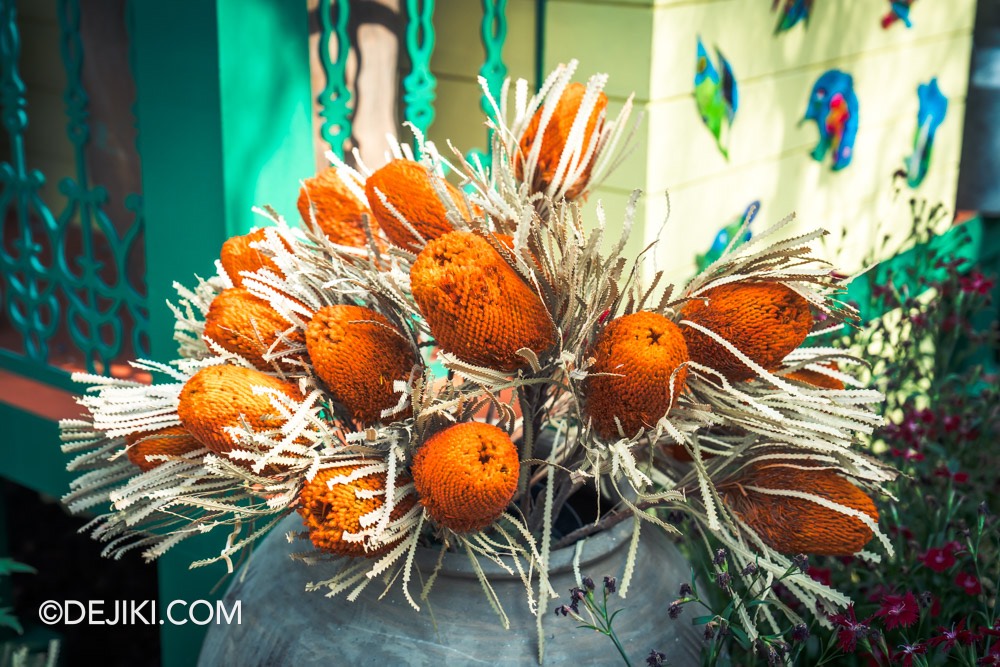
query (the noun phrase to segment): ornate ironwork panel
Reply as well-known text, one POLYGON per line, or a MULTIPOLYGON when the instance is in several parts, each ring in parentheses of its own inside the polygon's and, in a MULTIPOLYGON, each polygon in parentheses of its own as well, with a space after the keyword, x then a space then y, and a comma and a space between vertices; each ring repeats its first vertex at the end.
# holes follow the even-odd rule
POLYGON ((345 1, 336 2, 336 10, 333 9, 334 0, 320 0, 319 7, 321 34, 319 45, 320 59, 326 75, 326 84, 320 96, 322 123, 320 134, 338 156, 343 157, 344 145, 351 135, 351 93, 346 82, 346 68, 350 44, 348 30, 350 11, 350 3, 345 1), (332 39, 336 39, 336 60, 332 59, 330 53, 330 44, 332 39))
POLYGON ((411 70, 404 80, 405 119, 416 127, 419 132, 426 134, 435 117, 434 102, 436 95, 436 78, 431 71, 430 62, 435 42, 435 32, 433 24, 434 0, 407 0, 408 22, 406 32, 406 45, 411 63, 411 70))
MULTIPOLYGON (((145 301, 142 200, 136 192, 123 193, 121 183, 94 183, 93 172, 114 173, 100 157, 87 157, 94 142, 92 101, 84 84, 85 49, 81 29, 80 0, 58 0, 56 4, 60 35, 60 53, 67 79, 64 94, 67 137, 72 147, 74 174, 58 183, 61 205, 42 197, 45 175, 29 166, 31 153, 25 141, 29 118, 26 109, 26 89, 20 73, 20 37, 14 0, 0 0, 0 49, 2 76, 3 121, 10 148, 9 159, 0 165, 0 212, 2 216, 2 243, 0 247, 0 280, 5 350, 0 353, 0 363, 43 379, 54 365, 110 373, 114 362, 148 354, 148 313, 145 301), (111 192, 121 194, 120 200, 112 200, 111 192)), ((119 144, 108 140, 109 124, 101 124, 98 141, 107 153, 119 144)), ((129 14, 124 3, 113 7, 124 22, 129 14)), ((119 172, 132 173, 136 164, 127 164, 119 172)), ((139 185, 133 172, 131 184, 139 185)))

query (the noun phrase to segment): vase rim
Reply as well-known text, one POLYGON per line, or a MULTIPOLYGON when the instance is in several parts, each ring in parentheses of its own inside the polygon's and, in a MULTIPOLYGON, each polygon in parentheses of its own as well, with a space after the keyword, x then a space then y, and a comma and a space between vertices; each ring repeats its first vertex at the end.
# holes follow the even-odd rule
MULTIPOLYGON (((549 561, 549 575, 571 571, 577 550, 581 550, 579 562, 581 573, 590 566, 610 558, 628 543, 634 529, 631 522, 625 521, 611 528, 586 537, 571 545, 556 550, 551 553, 549 561)), ((476 569, 471 563, 467 554, 460 552, 445 552, 443 556, 439 577, 468 579, 478 577, 476 569)), ((495 562, 487 558, 479 556, 477 562, 488 579, 521 579, 509 557, 503 559, 514 572, 508 572, 495 562)), ((414 561, 423 572, 433 571, 441 555, 440 548, 421 547, 416 550, 414 561)))

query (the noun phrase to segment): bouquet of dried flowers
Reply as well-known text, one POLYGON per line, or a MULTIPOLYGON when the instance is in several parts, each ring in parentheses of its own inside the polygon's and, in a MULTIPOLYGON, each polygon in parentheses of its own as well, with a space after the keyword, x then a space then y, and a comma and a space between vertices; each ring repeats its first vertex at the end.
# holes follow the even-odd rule
MULTIPOLYGON (((578 202, 626 155, 631 101, 611 120, 602 74, 574 84, 575 62, 554 71, 533 97, 522 79, 492 98, 490 163, 454 150, 450 161, 420 135, 377 170, 331 158, 334 166, 304 182, 298 202, 304 226, 294 229, 270 209, 259 210, 270 224, 224 243, 215 275, 184 289, 174 309, 180 358, 170 363, 139 361, 133 365, 164 378, 150 385, 99 376, 76 376, 92 386, 80 400, 90 416, 61 424, 65 451, 76 455, 68 467, 80 473, 65 501, 73 511, 99 510, 87 527, 112 556, 138 547, 152 560, 192 534, 224 532, 219 552, 191 565, 232 561, 287 514, 298 511, 312 546, 301 560, 337 559, 337 575, 313 587, 354 599, 374 581, 401 588, 413 607, 414 553, 421 545, 467 553, 504 625, 508 622, 477 562, 484 557, 521 576, 531 609, 539 616, 558 595, 548 583, 550 551, 626 518, 634 523, 629 559, 616 593, 627 594, 641 527, 676 532, 666 513, 682 512, 731 553, 735 574, 755 563, 755 583, 778 579, 804 609, 845 607, 846 595, 790 567, 799 552, 880 558, 865 548, 873 537, 891 554, 872 499, 896 473, 854 445, 879 424, 879 392, 866 389, 845 369, 865 362, 845 349, 804 346, 810 338, 857 317, 840 299, 842 282, 810 249, 822 230, 784 238, 787 219, 726 252, 683 287, 664 285, 661 272, 623 256, 639 193, 632 196, 615 239, 602 207, 585 223, 578 202), (584 488, 595 490, 597 521, 560 533, 554 527, 569 499, 584 488)), ((741 608, 734 621, 749 638, 800 614, 772 595, 772 604, 741 608)))

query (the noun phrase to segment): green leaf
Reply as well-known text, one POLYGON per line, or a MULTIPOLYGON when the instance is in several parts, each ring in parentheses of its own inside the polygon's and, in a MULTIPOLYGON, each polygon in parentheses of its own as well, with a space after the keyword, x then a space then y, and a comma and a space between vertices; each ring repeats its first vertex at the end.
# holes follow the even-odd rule
POLYGON ((732 625, 730 625, 728 629, 739 642, 742 647, 746 650, 750 650, 751 647, 749 639, 745 632, 740 628, 732 625))
POLYGON ((0 608, 0 627, 11 628, 19 634, 23 634, 23 629, 19 621, 11 612, 11 608, 0 608))
POLYGON ((713 620, 716 617, 713 615, 704 615, 692 618, 692 625, 700 625, 705 624, 713 620))
POLYGON ((0 576, 6 576, 13 573, 34 573, 37 571, 30 566, 16 561, 7 557, 0 558, 0 576))
POLYGON ((767 600, 755 599, 748 602, 743 606, 748 609, 753 608, 761 605, 772 604, 774 600, 767 600))

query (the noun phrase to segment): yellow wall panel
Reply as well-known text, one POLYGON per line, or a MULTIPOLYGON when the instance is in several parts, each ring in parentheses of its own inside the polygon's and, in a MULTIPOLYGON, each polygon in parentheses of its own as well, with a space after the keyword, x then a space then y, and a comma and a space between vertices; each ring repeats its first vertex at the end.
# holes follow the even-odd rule
MULTIPOLYGON (((435 48, 431 61, 432 70, 438 75, 469 78, 474 81, 485 58, 480 29, 483 13, 481 3, 467 0, 442 0, 436 7, 434 23, 437 36, 435 48)), ((535 71, 535 37, 536 31, 535 0, 508 0, 506 8, 508 31, 503 51, 503 60, 513 78, 521 77, 533 82, 535 71)))

